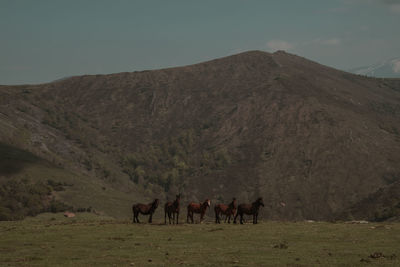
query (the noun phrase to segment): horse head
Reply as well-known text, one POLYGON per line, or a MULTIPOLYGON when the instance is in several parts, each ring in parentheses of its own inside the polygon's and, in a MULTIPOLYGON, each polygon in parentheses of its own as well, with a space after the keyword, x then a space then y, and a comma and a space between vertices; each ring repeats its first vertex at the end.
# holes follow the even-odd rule
POLYGON ((237 205, 237 201, 236 198, 233 198, 232 201, 231 205, 232 205, 235 209, 237 205))
POLYGON ((179 195, 176 195, 176 200, 174 202, 174 206, 178 207, 179 209, 180 204, 181 194, 177 194, 179 195))
POLYGON ((256 202, 257 202, 258 206, 260 206, 260 205, 264 207, 263 199, 260 197, 259 197, 256 202))

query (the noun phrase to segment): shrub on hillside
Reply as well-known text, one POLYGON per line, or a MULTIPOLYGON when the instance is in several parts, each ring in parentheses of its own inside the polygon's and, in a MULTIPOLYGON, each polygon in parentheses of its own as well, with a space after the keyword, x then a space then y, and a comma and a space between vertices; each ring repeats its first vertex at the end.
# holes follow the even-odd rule
MULTIPOLYGON (((49 211, 54 212, 64 211, 72 207, 51 198, 51 194, 53 190, 52 186, 41 182, 37 182, 33 183, 25 179, 21 180, 14 180, 12 179, 0 184, 0 220, 18 220, 22 219, 26 216, 34 216, 40 213, 49 211)), ((55 183, 56 189, 59 183, 55 183)))

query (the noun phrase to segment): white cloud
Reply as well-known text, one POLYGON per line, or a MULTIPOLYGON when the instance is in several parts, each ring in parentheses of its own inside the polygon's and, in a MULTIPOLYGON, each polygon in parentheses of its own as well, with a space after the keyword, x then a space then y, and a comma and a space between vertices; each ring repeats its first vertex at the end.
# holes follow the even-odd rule
POLYGON ((396 73, 400 73, 400 60, 395 62, 394 61, 393 67, 393 71, 396 73))
POLYGON ((281 50, 286 50, 286 51, 294 48, 294 45, 286 41, 280 40, 272 40, 268 42, 267 43, 267 47, 272 50, 274 51, 281 50))
POLYGON ((391 12, 398 14, 400 14, 400 4, 393 4, 389 6, 391 12))

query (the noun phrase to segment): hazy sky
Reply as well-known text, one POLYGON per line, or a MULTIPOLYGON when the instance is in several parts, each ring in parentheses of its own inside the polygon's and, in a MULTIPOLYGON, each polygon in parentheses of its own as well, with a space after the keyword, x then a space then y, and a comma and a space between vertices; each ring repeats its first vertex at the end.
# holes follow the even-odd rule
POLYGON ((41 83, 68 76, 85 74, 110 73, 186 65, 254 49, 272 52, 281 49, 337 68, 344 69, 366 65, 382 60, 400 56, 400 0, 214 0, 158 0, 129 1, 117 0, 110 1, 34 0, 0 0, 0 84, 41 83))

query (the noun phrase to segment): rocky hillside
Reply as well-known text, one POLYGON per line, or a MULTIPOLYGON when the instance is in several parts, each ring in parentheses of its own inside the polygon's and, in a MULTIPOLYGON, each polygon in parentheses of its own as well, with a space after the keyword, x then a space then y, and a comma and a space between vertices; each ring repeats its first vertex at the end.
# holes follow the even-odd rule
MULTIPOLYGON (((150 71, 73 77, 56 82, 34 86, 0 86, 0 142, 26 150, 62 169, 80 177, 60 198, 68 203, 79 197, 81 205, 91 201, 81 197, 95 187, 79 186, 80 182, 91 183, 106 196, 110 190, 145 201, 157 195, 163 201, 178 191, 183 193, 185 201, 209 199, 228 202, 234 196, 241 202, 250 201, 261 195, 266 205, 262 213, 263 218, 292 220, 307 219, 328 220, 382 188, 387 188, 400 180, 400 82, 396 80, 366 78, 329 68, 285 52, 268 53, 253 51, 190 66, 150 71), (74 190, 75 194, 68 195, 68 190, 74 190)), ((97 203, 109 214, 114 213, 107 201, 116 201, 114 197, 102 197, 90 204, 95 208, 97 203)), ((130 201, 121 200, 121 204, 129 217, 130 201)))

